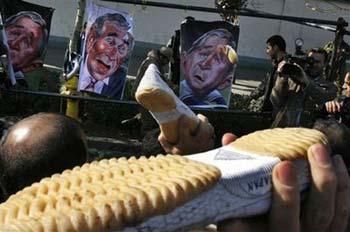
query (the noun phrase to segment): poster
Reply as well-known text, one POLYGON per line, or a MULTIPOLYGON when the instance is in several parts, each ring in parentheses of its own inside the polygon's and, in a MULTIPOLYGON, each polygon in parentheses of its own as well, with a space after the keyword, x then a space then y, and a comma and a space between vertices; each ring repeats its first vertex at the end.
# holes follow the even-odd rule
POLYGON ((90 2, 87 7, 88 20, 87 24, 85 41, 83 47, 83 61, 80 66, 79 85, 79 91, 92 92, 96 94, 119 100, 122 98, 125 84, 128 64, 134 44, 133 31, 133 23, 132 18, 128 13, 103 7, 90 2))
POLYGON ((181 24, 181 37, 180 72, 180 90, 179 97, 184 103, 192 107, 205 108, 228 108, 230 100, 232 82, 234 78, 236 63, 228 55, 227 51, 233 50, 237 52, 237 47, 239 32, 239 27, 227 22, 223 21, 208 22, 192 20, 188 20, 181 24))
MULTIPOLYGON (((8 60, 10 61, 16 80, 24 79, 27 73, 33 72, 42 67, 43 65, 48 42, 52 15, 54 10, 55 9, 21 1, 12 1, 4 0, 1 6, 1 10, 3 17, 4 29, 6 36, 2 36, 1 39, 3 43, 7 43, 9 49, 8 53, 9 55, 8 60)), ((12 84, 16 83, 11 79, 12 84)), ((9 71, 9 76, 11 76, 11 71, 9 71)))
POLYGON ((0 13, 0 47, 1 63, 6 67, 4 67, 7 71, 7 76, 9 77, 11 85, 15 85, 16 83, 16 81, 13 68, 11 62, 11 58, 9 53, 9 49, 7 37, 4 27, 2 16, 0 13), (2 56, 5 55, 5 57, 2 56))

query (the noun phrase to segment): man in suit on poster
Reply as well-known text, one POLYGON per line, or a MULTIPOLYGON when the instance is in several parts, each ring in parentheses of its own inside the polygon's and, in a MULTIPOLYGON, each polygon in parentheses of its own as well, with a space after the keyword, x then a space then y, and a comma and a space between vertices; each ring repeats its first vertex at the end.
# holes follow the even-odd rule
POLYGON ((233 35, 226 29, 221 28, 209 31, 205 33, 192 43, 191 47, 186 51, 182 52, 181 57, 181 61, 184 78, 180 84, 180 99, 186 104, 191 106, 206 105, 220 105, 225 106, 226 102, 219 90, 222 90, 231 86, 233 77, 234 66, 237 57, 230 59, 227 49, 228 45, 232 51, 236 46, 233 35))
POLYGON ((126 68, 123 64, 133 46, 134 40, 129 30, 131 26, 124 16, 118 13, 107 13, 97 18, 90 28, 87 35, 85 46, 86 55, 84 65, 80 75, 81 79, 79 85, 79 90, 93 92, 105 96, 117 99, 121 99, 126 77, 126 68))

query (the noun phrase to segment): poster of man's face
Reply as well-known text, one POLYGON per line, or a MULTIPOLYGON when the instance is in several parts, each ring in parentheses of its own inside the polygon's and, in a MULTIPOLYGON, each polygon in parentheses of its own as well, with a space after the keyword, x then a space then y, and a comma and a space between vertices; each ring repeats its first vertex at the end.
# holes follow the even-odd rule
POLYGON ((48 38, 48 34, 47 23, 40 14, 34 11, 21 11, 6 19, 5 24, 5 31, 7 36, 8 44, 10 51, 10 56, 13 68, 15 72, 20 71, 24 73, 35 70, 38 66, 39 67, 43 65, 44 53, 46 49, 48 38))
POLYGON ((13 68, 11 62, 11 58, 10 58, 8 42, 6 32, 5 33, 2 16, 0 13, 0 50, 1 62, 4 64, 6 64, 7 74, 9 76, 11 84, 14 85, 16 84, 16 81, 13 68), (5 55, 5 57, 2 56, 5 55), (3 57, 4 59, 4 60, 2 59, 3 57))
POLYGON ((88 7, 88 16, 87 31, 84 46, 83 62, 80 69, 79 86, 80 91, 94 92, 94 93, 116 99, 121 99, 122 97, 127 71, 128 59, 131 54, 134 42, 132 31, 133 27, 131 16, 127 13, 107 8, 90 3, 88 7))
POLYGON ((238 39, 239 28, 227 22, 207 22, 190 20, 181 25, 181 68, 180 99, 186 104, 193 107, 210 108, 217 107, 228 108, 231 92, 231 87, 237 60, 237 56, 236 52, 238 39))

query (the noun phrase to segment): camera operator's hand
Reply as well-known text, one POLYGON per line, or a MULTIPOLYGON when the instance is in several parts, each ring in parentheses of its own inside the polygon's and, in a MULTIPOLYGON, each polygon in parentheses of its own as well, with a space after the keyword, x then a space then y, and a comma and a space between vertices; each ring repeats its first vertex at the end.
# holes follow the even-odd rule
POLYGON ((342 106, 343 106, 343 102, 339 102, 335 100, 331 101, 329 101, 325 103, 325 106, 328 113, 332 113, 333 114, 341 112, 342 106))
POLYGON ((301 85, 306 86, 308 85, 310 81, 309 77, 306 73, 301 66, 295 63, 291 64, 294 67, 291 70, 293 71, 289 73, 289 77, 296 83, 301 85))

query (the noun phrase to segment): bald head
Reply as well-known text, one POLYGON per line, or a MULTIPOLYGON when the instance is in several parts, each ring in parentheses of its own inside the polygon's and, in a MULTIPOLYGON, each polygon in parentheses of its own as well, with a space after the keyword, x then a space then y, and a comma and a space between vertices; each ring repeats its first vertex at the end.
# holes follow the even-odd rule
POLYGON ((0 164, 3 171, 5 188, 8 195, 12 194, 24 187, 51 175, 84 163, 87 161, 87 150, 85 137, 84 133, 78 123, 74 120, 65 116, 51 113, 40 113, 24 119, 15 124, 8 132, 6 136, 2 140, 0 152, 0 164))

